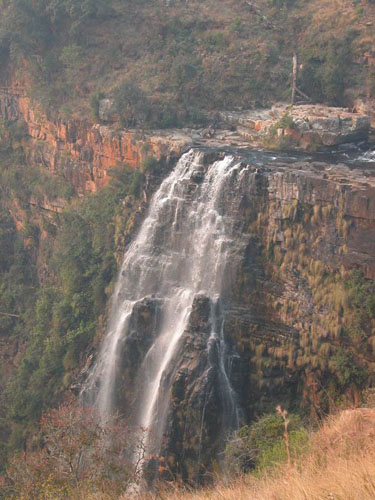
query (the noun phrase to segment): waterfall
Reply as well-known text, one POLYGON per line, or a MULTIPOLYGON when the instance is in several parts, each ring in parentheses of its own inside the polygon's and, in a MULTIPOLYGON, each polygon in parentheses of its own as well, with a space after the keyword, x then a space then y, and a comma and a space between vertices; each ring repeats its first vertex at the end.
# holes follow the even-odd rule
POLYGON ((203 152, 191 150, 182 157, 172 172, 164 181, 152 199, 147 217, 125 255, 111 302, 108 329, 100 352, 81 395, 88 403, 96 406, 105 420, 116 410, 115 395, 118 375, 121 371, 121 351, 129 333, 129 326, 135 306, 146 297, 160 301, 161 315, 156 328, 156 333, 139 365, 138 374, 141 384, 134 390, 135 398, 134 409, 137 425, 149 430, 146 444, 148 451, 155 453, 160 449, 168 410, 171 382, 165 379, 176 359, 181 338, 187 326, 195 297, 202 293, 211 300, 212 308, 207 346, 209 360, 214 356, 210 352, 215 348, 223 406, 229 428, 239 426, 239 412, 235 392, 231 385, 227 369, 226 350, 223 329, 224 320, 220 306, 221 295, 233 278, 236 260, 244 251, 247 241, 236 226, 236 211, 241 201, 238 191, 240 184, 246 186, 249 176, 246 169, 233 157, 228 155, 210 165, 205 164, 203 152))

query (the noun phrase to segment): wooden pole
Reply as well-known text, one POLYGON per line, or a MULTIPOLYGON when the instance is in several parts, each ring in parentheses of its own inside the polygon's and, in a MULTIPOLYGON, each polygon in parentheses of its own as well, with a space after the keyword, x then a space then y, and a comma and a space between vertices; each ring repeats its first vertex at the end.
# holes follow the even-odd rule
POLYGON ((301 97, 302 97, 308 101, 310 101, 310 100, 309 96, 308 96, 301 91, 297 86, 295 89, 297 94, 298 93, 301 97))
POLYGON ((18 318, 21 316, 19 315, 13 314, 0 312, 0 315, 10 317, 18 318))
POLYGON ((292 86, 292 105, 296 104, 295 103, 296 93, 297 84, 298 70, 298 57, 296 53, 294 53, 293 56, 293 67, 292 86))

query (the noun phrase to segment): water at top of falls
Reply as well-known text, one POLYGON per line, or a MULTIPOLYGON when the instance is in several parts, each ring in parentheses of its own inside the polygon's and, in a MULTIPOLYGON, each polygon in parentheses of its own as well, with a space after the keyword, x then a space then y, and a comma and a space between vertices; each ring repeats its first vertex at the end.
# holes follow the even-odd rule
POLYGON ((369 151, 364 152, 357 157, 355 159, 356 162, 373 163, 375 162, 375 151, 373 150, 369 151))
MULTIPOLYGON (((165 421, 169 398, 168 385, 162 383, 163 375, 173 360, 181 337, 187 325, 194 298, 200 292, 216 301, 222 292, 223 282, 236 249, 244 243, 234 230, 236 221, 231 212, 232 206, 240 202, 236 195, 236 186, 244 179, 239 164, 231 155, 208 166, 203 166, 203 152, 191 151, 182 157, 173 171, 164 181, 152 199, 148 214, 138 234, 125 255, 112 300, 107 333, 97 360, 84 388, 84 396, 89 403, 97 406, 104 419, 114 411, 114 396, 116 384, 116 375, 121 367, 121 346, 126 338, 129 319, 136 303, 146 297, 152 296, 162 299, 162 318, 154 341, 144 358, 139 370, 143 379, 137 402, 137 425, 150 430, 160 439, 165 421)), ((225 370, 223 336, 215 333, 213 324, 213 335, 219 338, 222 359, 220 366, 225 388, 233 404, 233 390, 225 370)))

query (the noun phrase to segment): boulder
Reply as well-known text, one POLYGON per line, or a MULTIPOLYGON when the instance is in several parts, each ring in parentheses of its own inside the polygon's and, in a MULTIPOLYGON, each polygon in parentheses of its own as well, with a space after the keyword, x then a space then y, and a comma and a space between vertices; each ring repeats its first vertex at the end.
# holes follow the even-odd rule
POLYGON ((101 99, 99 105, 99 116, 100 120, 107 122, 113 122, 118 120, 119 116, 115 103, 113 99, 105 98, 106 99, 101 99))

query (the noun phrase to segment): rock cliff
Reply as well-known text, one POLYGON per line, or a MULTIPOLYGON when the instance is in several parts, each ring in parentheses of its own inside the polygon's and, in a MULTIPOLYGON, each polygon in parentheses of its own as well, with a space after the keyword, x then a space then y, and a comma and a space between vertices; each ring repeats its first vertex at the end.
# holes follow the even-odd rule
POLYGON ((280 104, 274 106, 269 110, 257 110, 231 113, 225 112, 220 113, 222 119, 236 126, 239 134, 249 141, 255 143, 262 144, 266 138, 273 135, 279 138, 284 136, 290 139, 288 146, 304 150, 316 150, 320 148, 335 146, 340 144, 367 140, 371 121, 370 117, 365 112, 366 106, 358 107, 359 113, 354 113, 345 108, 331 107, 320 105, 302 105, 291 107, 287 105, 280 104))
POLYGON ((79 194, 94 192, 100 187, 106 184, 109 179, 108 170, 125 165, 134 168, 139 167, 143 159, 151 155, 161 159, 177 158, 191 145, 192 139, 182 131, 175 130, 152 133, 143 133, 136 131, 117 130, 113 127, 97 124, 93 125, 84 121, 52 119, 38 109, 34 107, 29 99, 16 90, 2 90, 0 94, 0 114, 4 119, 12 121, 20 119, 26 123, 29 140, 25 141, 24 147, 27 159, 31 163, 42 166, 71 183, 79 194))
POLYGON ((271 110, 257 110, 242 112, 222 112, 212 115, 212 126, 205 129, 175 129, 156 131, 147 131, 123 130, 116 128, 116 118, 111 111, 113 104, 108 98, 102 101, 100 107, 101 124, 91 124, 86 121, 55 119, 51 118, 22 94, 22 89, 0 89, 0 115, 3 119, 11 121, 19 119, 26 123, 29 140, 24 143, 27 160, 31 163, 45 167, 51 172, 60 176, 72 184, 80 195, 95 191, 109 181, 109 170, 125 164, 133 168, 138 168, 146 157, 152 155, 167 162, 175 160, 192 146, 206 145, 213 147, 241 146, 246 147, 277 147, 276 141, 268 140, 273 133, 278 138, 288 138, 288 148, 311 150, 338 145, 344 143, 367 140, 371 121, 370 103, 357 106, 359 113, 352 113, 347 109, 313 105, 299 106, 290 109, 285 105, 275 105, 271 110), (287 114, 291 122, 283 123, 283 119, 287 114))
MULTIPOLYGON (((375 320, 373 310, 357 301, 361 289, 370 297, 374 293, 375 257, 375 175, 371 168, 326 163, 312 158, 292 159, 286 155, 273 156, 260 153, 244 152, 235 159, 240 167, 233 176, 240 178, 245 171, 250 184, 240 183, 235 206, 231 193, 224 193, 221 203, 236 219, 235 232, 247 241, 244 251, 226 266, 221 302, 223 333, 226 345, 227 372, 238 399, 242 424, 248 422, 279 404, 315 415, 325 413, 338 398, 354 405, 358 404, 360 388, 372 383, 375 363, 375 320)), ((163 376, 162 383, 170 385, 170 403, 163 440, 161 459, 156 468, 167 478, 172 471, 191 483, 203 480, 207 471, 215 467, 217 453, 222 451, 224 419, 217 344, 210 340, 210 299, 197 293, 173 365, 163 376)), ((133 383, 137 384, 137 373, 154 337, 160 317, 158 299, 148 298, 136 304, 131 317, 130 333, 123 344, 116 397, 118 407, 125 411, 134 401, 133 383)), ((208 152, 189 180, 189 189, 193 197, 203 179, 207 167, 226 153, 208 152)), ((147 470, 148 478, 154 477, 156 464, 152 460, 147 470)))

